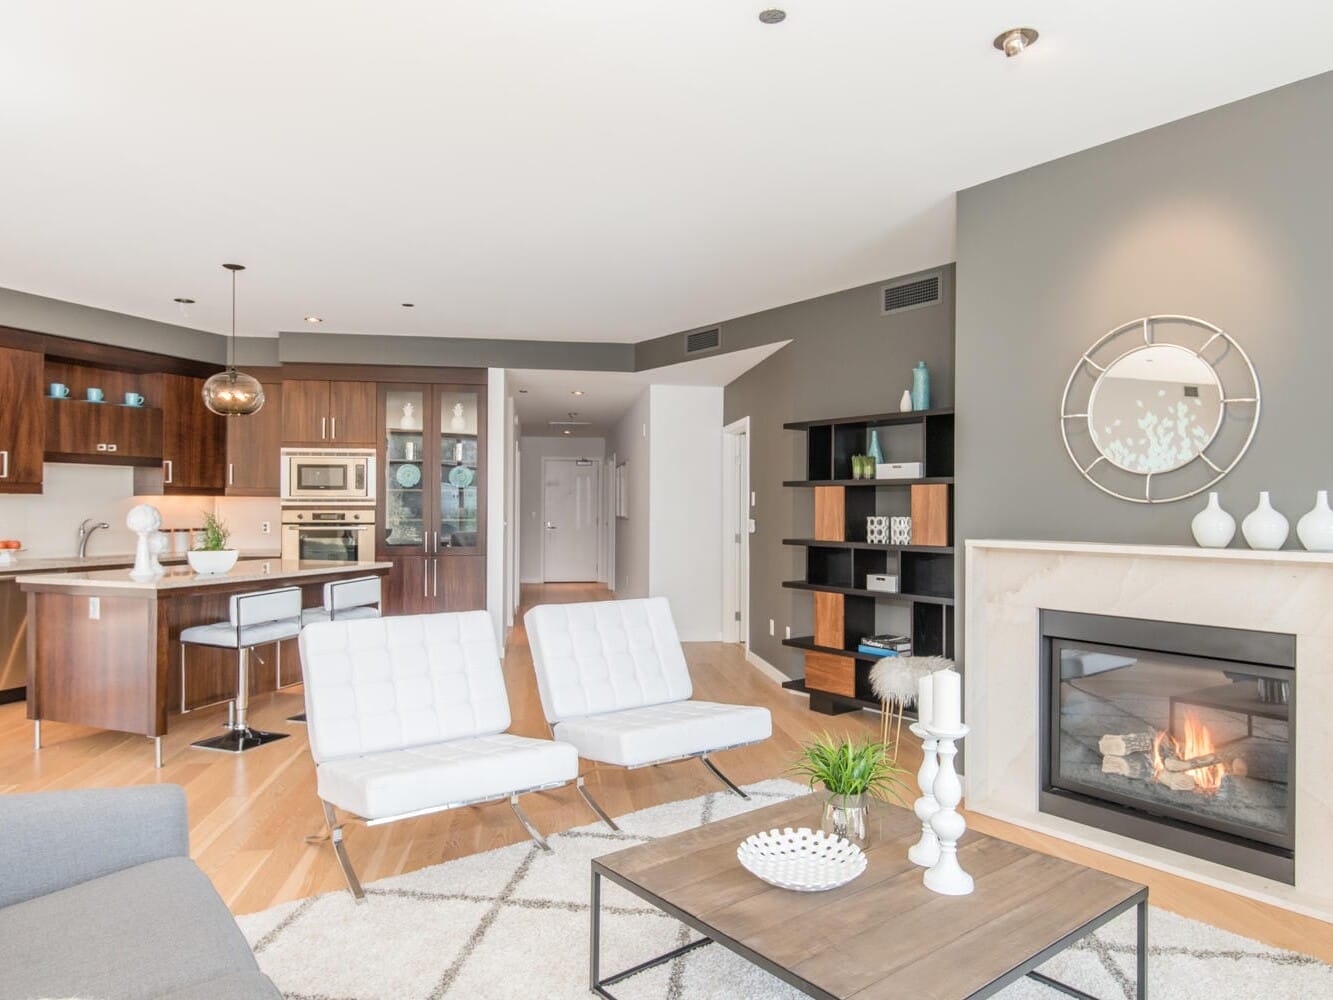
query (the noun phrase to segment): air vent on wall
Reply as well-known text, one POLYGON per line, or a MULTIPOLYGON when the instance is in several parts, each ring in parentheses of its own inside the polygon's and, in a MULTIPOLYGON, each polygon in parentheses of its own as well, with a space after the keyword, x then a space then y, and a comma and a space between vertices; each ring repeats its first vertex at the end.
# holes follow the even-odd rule
POLYGON ((937 273, 925 277, 889 285, 883 288, 882 314, 888 314, 933 305, 940 300, 941 275, 937 273))
POLYGON ((686 336, 685 353, 690 354, 717 349, 720 345, 720 326, 710 329, 693 332, 686 336))

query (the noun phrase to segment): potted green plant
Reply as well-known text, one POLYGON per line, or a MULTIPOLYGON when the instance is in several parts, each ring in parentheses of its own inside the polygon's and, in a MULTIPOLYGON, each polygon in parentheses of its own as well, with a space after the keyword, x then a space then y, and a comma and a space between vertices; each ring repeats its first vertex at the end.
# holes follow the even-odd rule
POLYGON ((188 563, 196 573, 204 575, 214 575, 226 573, 236 564, 239 555, 238 551, 227 547, 230 533, 225 523, 212 512, 205 512, 203 528, 199 542, 187 554, 188 563))
POLYGON ((792 771, 807 780, 811 789, 821 784, 827 793, 823 816, 823 829, 854 841, 865 840, 870 806, 874 799, 903 802, 900 790, 906 787, 902 777, 905 771, 896 765, 884 744, 867 736, 858 741, 849 737, 837 738, 825 733, 801 747, 792 771))

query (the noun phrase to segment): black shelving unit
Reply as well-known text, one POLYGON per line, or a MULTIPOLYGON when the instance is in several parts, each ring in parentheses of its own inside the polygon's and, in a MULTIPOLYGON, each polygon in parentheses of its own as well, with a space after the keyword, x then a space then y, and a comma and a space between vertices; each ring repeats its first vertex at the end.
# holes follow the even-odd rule
POLYGON ((801 680, 787 686, 810 693, 813 710, 829 713, 880 707, 869 686, 868 674, 877 659, 855 651, 861 636, 876 632, 877 610, 884 605, 907 607, 907 632, 912 638, 914 654, 953 656, 955 553, 952 524, 954 472, 954 411, 943 408, 905 413, 887 413, 787 423, 784 428, 806 434, 804 477, 784 482, 790 488, 840 487, 828 494, 830 503, 841 504, 842 539, 825 539, 803 535, 782 540, 784 544, 805 550, 805 573, 803 579, 784 581, 783 587, 796 591, 837 595, 841 601, 842 642, 832 643, 829 636, 799 636, 784 640, 784 645, 806 652, 808 680, 812 656, 818 659, 821 682, 840 691, 825 690, 801 680), (940 545, 870 543, 866 539, 866 517, 873 515, 909 515, 912 486, 942 486, 948 489, 948 544, 940 545), (851 479, 851 455, 867 453, 870 431, 876 430, 887 461, 922 463, 922 477, 912 479, 851 479), (883 592, 866 588, 867 574, 897 573, 899 591, 883 592), (846 661, 841 669, 829 665, 846 661))

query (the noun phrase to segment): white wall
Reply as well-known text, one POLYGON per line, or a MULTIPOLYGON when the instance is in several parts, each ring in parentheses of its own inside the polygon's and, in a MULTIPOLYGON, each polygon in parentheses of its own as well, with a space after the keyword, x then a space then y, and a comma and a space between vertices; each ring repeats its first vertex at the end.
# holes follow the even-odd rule
POLYGON ((504 368, 489 368, 487 388, 486 520, 487 584, 486 608, 493 621, 497 641, 502 657, 504 652, 505 624, 505 512, 507 488, 506 481, 506 374, 504 368))
POLYGON ((671 386, 650 386, 649 462, 650 476, 649 593, 668 597, 682 641, 717 641, 721 638, 722 444, 723 389, 719 387, 671 386))
POLYGON ((625 464, 629 507, 629 518, 617 518, 615 524, 615 589, 618 599, 649 596, 650 470, 650 390, 646 388, 612 431, 607 443, 609 452, 614 453, 618 464, 625 464))
POLYGON ((588 458, 600 462, 606 452, 606 440, 602 438, 523 436, 519 440, 520 454, 520 479, 521 527, 520 576, 523 583, 540 583, 544 580, 542 549, 543 544, 542 519, 543 485, 542 460, 546 458, 588 458))

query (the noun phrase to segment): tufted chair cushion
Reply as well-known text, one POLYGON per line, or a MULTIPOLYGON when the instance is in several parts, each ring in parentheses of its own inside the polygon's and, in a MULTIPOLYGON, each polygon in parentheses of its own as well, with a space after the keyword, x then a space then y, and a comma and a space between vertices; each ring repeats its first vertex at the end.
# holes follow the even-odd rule
POLYGON ((551 723, 626 709, 686 700, 692 695, 691 680, 666 598, 655 598, 540 606, 531 609, 524 617, 545 717, 551 723))
POLYGON ((490 617, 483 611, 313 623, 301 632, 300 645, 311 752, 316 762, 422 746, 450 740, 501 733, 510 725, 510 712, 490 617))

